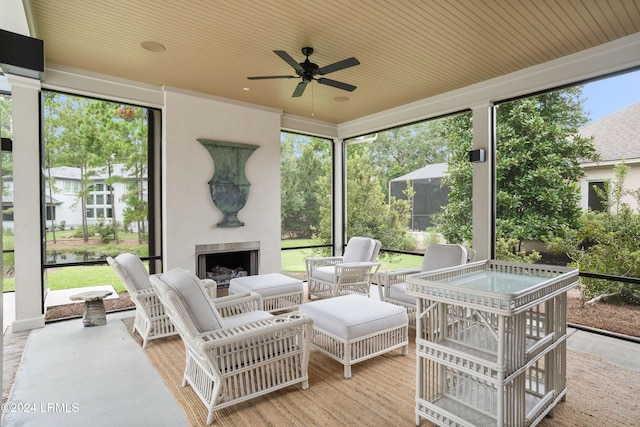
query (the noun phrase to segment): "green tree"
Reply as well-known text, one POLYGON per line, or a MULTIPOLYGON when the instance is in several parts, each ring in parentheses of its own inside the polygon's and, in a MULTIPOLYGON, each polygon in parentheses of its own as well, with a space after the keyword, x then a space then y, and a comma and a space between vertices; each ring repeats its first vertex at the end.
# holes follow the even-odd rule
MULTIPOLYGON (((52 168, 59 166, 58 162, 59 158, 57 154, 61 149, 61 142, 59 135, 55 128, 57 121, 52 117, 55 117, 56 99, 55 94, 46 90, 44 93, 45 115, 44 124, 45 130, 44 134, 46 139, 44 146, 45 153, 44 158, 46 174, 46 190, 52 209, 53 207, 54 193, 59 190, 56 184, 56 180, 52 175, 52 168)), ((55 216, 52 214, 50 227, 51 233, 51 241, 55 244, 57 240, 56 235, 56 223, 55 216)))
POLYGON ((140 180, 135 180, 128 182, 128 192, 123 196, 123 200, 126 204, 126 207, 123 212, 125 225, 126 224, 136 223, 137 227, 138 242, 142 245, 146 234, 144 225, 148 215, 148 204, 144 199, 143 194, 144 190, 141 185, 142 181, 140 180))
POLYGON ((12 107, 11 98, 8 96, 0 94, 0 137, 10 138, 12 134, 11 127, 12 119, 12 107))
MULTIPOLYGON (((630 167, 624 162, 614 167, 614 179, 605 181, 604 191, 596 190, 604 200, 605 210, 601 212, 589 211, 583 213, 579 220, 579 227, 567 229, 564 236, 554 238, 549 246, 555 253, 564 253, 573 261, 571 265, 582 271, 626 277, 640 277, 640 250, 637 245, 640 240, 640 211, 632 209, 625 199, 628 195, 636 199, 636 203, 640 202, 639 195, 640 189, 631 190, 626 187, 626 180, 630 167)), ((636 304, 640 304, 640 293, 636 284, 583 277, 580 282, 584 296, 591 299, 586 303, 595 303, 603 299, 636 304)))
POLYGON ((142 244, 147 233, 145 225, 148 217, 148 202, 145 196, 148 176, 148 146, 146 142, 148 130, 148 111, 142 108, 122 105, 119 109, 119 115, 122 120, 117 120, 118 125, 119 153, 123 156, 126 175, 114 178, 113 182, 120 181, 127 182, 127 193, 121 198, 126 204, 124 211, 124 222, 127 226, 132 223, 136 223, 138 242, 142 244))
POLYGON ((388 182, 398 177, 431 164, 446 162, 448 157, 447 140, 437 133, 437 121, 425 121, 395 128, 365 137, 367 139, 375 137, 369 148, 373 165, 379 172, 378 177, 385 195, 388 196, 388 182))
POLYGON ((114 164, 118 162, 123 157, 122 152, 126 149, 118 138, 118 124, 114 119, 117 115, 117 104, 106 102, 97 101, 89 105, 89 110, 95 119, 96 138, 100 140, 101 144, 96 144, 96 149, 100 151, 96 152, 95 167, 101 167, 106 173, 107 177, 104 182, 109 192, 109 197, 111 204, 111 223, 112 227, 104 227, 104 218, 98 218, 102 227, 98 227, 102 230, 101 237, 103 240, 107 240, 107 234, 111 234, 116 244, 119 243, 117 220, 113 188, 113 183, 119 180, 114 175, 114 164), (108 229, 110 233, 103 231, 108 229))
POLYGON ((49 104, 45 104, 45 119, 50 121, 45 125, 48 132, 47 138, 55 138, 59 143, 55 150, 51 150, 46 153, 54 158, 46 160, 46 164, 55 165, 65 165, 78 168, 80 172, 80 188, 76 196, 76 200, 72 208, 80 205, 82 218, 82 234, 84 242, 88 241, 89 234, 86 213, 86 199, 90 191, 89 180, 94 173, 92 168, 96 163, 96 158, 99 151, 97 136, 93 115, 87 113, 90 104, 94 101, 87 98, 75 97, 52 92, 49 104))
MULTIPOLYGON (((362 236, 375 238, 381 241, 383 247, 410 250, 414 250, 414 243, 408 236, 407 224, 410 213, 410 201, 394 199, 388 203, 379 179, 379 171, 373 164, 369 144, 357 144, 349 146, 347 158, 347 237, 362 236)), ((329 202, 322 205, 322 216, 318 238, 324 243, 330 243, 332 234, 331 223, 331 207, 329 202)), ((330 174, 322 178, 326 194, 331 194, 331 185, 330 174)))
MULTIPOLYGON (((0 137, 7 138, 11 138, 12 134, 12 107, 11 98, 8 96, 0 94, 0 137)), ((2 195, 8 195, 8 190, 6 187, 5 180, 12 177, 13 169, 13 159, 11 153, 3 152, 0 155, 1 157, 2 169, 0 173, 2 174, 2 195)), ((5 210, 3 205, 2 209, 4 213, 10 213, 14 207, 10 207, 5 210)))
POLYGON ((438 128, 437 132, 447 141, 450 148, 447 170, 447 175, 442 181, 442 185, 449 186, 448 204, 443 207, 442 211, 434 216, 434 221, 438 230, 449 243, 467 243, 472 241, 472 167, 468 160, 468 152, 472 147, 472 115, 469 111, 441 119, 437 124, 438 128))
MULTIPOLYGON (((109 102, 51 92, 45 92, 45 127, 46 131, 45 160, 48 169, 57 166, 68 166, 80 169, 80 187, 73 207, 80 207, 82 219, 82 233, 84 242, 88 241, 89 233, 87 218, 86 202, 92 191, 93 177, 101 169, 106 175, 105 183, 109 189, 111 204, 111 227, 113 238, 118 242, 118 232, 113 184, 127 179, 135 181, 136 187, 128 187, 138 199, 125 195, 125 199, 131 202, 128 218, 141 222, 138 227, 139 233, 144 233, 144 220, 138 219, 147 212, 144 191, 144 183, 146 179, 147 146, 146 141, 147 124, 142 109, 109 102), (125 162, 125 169, 121 171, 128 176, 115 173, 115 164, 125 162), (131 215, 131 210, 137 211, 135 215, 131 215)), ((48 182, 50 197, 53 193, 53 181, 50 176, 48 182)))
MULTIPOLYGON (((526 239, 539 240, 548 240, 565 232, 565 226, 575 227, 580 216, 578 180, 583 173, 580 162, 586 159, 597 160, 597 154, 590 139, 578 135, 579 128, 588 121, 582 107, 582 87, 573 87, 499 105, 496 109, 497 154, 496 167, 496 238, 518 242, 513 251, 519 251, 521 242, 526 239)), ((436 221, 441 231, 450 242, 471 241, 472 164, 467 161, 467 153, 472 147, 471 114, 454 116, 442 122, 441 131, 452 149, 452 156, 449 165, 449 176, 446 180, 451 189, 449 203, 436 221)))
POLYGON ((282 236, 286 238, 311 238, 319 223, 321 214, 320 208, 323 203, 330 200, 330 194, 319 188, 321 177, 330 173, 331 151, 331 142, 325 139, 288 133, 283 133, 281 139, 281 222, 282 236))

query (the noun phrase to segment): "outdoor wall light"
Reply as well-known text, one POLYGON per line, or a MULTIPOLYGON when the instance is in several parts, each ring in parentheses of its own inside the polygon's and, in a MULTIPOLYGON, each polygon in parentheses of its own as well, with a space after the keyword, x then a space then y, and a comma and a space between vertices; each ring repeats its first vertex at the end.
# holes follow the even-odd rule
POLYGON ((469 161, 472 162, 485 162, 485 150, 483 149, 475 149, 477 150, 472 150, 468 152, 469 154, 469 161))

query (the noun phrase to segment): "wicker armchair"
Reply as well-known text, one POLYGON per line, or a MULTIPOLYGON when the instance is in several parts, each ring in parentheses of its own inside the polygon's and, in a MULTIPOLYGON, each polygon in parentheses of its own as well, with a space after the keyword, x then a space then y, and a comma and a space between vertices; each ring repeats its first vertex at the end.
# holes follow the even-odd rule
POLYGON ((214 411, 295 384, 301 384, 302 389, 308 389, 308 368, 313 321, 309 316, 296 312, 274 316, 262 310, 261 298, 259 294, 252 292, 236 294, 214 300, 207 299, 203 285, 198 278, 181 269, 175 269, 161 275, 151 275, 150 280, 184 343, 186 351, 186 365, 182 386, 191 385, 208 410, 207 425, 212 423, 215 417, 214 411))
POLYGON ((410 326, 415 327, 415 320, 416 304, 415 297, 406 294, 406 277, 412 274, 462 265, 475 260, 475 251, 469 253, 465 247, 455 244, 431 244, 426 248, 421 268, 384 271, 376 275, 375 281, 377 282, 380 299, 386 302, 405 307, 408 313, 410 326))
POLYGON ((465 248, 467 252, 467 263, 469 263, 474 262, 476 258, 477 252, 476 250, 469 247, 465 247, 465 248))
MULTIPOLYGON (((142 348, 146 348, 149 341, 155 339, 178 334, 170 321, 149 280, 149 275, 144 265, 138 256, 130 253, 123 253, 114 258, 107 256, 107 261, 114 270, 128 292, 136 307, 135 317, 133 327, 133 333, 137 330, 143 339, 142 348)), ((215 298, 217 290, 215 281, 207 280, 204 283, 211 298, 215 298)))
POLYGON ((343 256, 333 257, 318 257, 306 259, 306 267, 308 287, 308 298, 315 296, 319 298, 324 298, 350 294, 358 294, 369 296, 371 282, 380 265, 376 260, 379 253, 381 244, 378 240, 362 237, 354 237, 349 240, 343 256))

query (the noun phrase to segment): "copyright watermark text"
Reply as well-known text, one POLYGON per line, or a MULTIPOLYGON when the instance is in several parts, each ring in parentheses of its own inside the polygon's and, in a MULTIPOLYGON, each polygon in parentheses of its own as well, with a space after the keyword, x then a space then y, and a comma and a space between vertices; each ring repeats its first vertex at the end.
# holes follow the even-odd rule
POLYGON ((0 411, 7 413, 78 413, 80 409, 78 403, 52 402, 41 403, 23 402, 8 402, 0 404, 0 411))

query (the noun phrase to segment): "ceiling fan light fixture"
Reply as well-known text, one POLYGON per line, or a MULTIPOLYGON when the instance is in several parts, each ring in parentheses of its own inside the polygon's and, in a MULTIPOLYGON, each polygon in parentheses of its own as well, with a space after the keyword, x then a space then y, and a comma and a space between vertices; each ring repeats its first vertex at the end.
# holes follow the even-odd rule
POLYGON ((165 46, 157 42, 151 41, 144 41, 141 43, 141 47, 146 50, 152 52, 163 52, 166 50, 165 46))
POLYGON ((313 48, 309 47, 303 47, 302 52, 306 59, 299 63, 285 51, 279 50, 272 51, 290 65, 294 70, 297 75, 279 75, 246 77, 250 80, 277 79, 301 79, 293 92, 292 97, 300 97, 304 92, 308 84, 314 81, 318 83, 351 92, 357 88, 356 86, 331 79, 315 76, 320 76, 338 71, 361 64, 357 59, 353 57, 321 67, 316 64, 309 61, 309 57, 313 52, 313 48))

